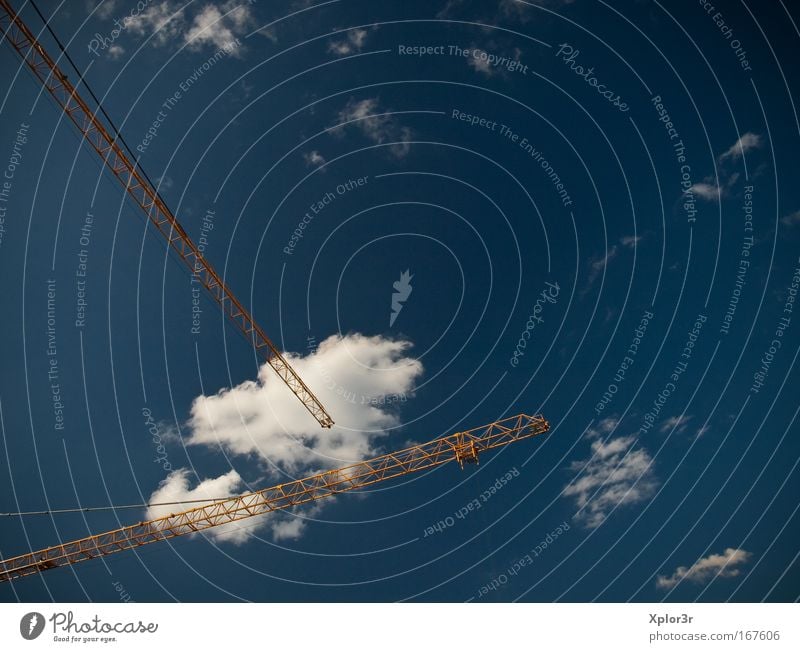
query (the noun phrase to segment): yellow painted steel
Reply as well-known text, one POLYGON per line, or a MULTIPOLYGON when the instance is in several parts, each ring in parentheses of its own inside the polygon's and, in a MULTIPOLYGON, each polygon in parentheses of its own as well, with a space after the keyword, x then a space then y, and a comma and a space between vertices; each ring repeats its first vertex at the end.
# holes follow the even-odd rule
POLYGON ((0 28, 6 40, 21 57, 25 64, 78 130, 85 141, 100 158, 102 163, 119 181, 127 193, 140 208, 212 298, 217 302, 228 319, 241 331, 323 428, 330 428, 334 422, 330 415, 222 279, 207 261, 139 167, 132 162, 97 114, 97 110, 92 111, 63 72, 38 41, 7 0, 0 0, 0 28))
POLYGON ((451 461, 457 461, 462 467, 466 463, 476 463, 483 452, 547 432, 550 424, 540 415, 532 416, 522 414, 454 434, 355 464, 232 498, 218 501, 144 522, 0 561, 0 582, 12 580, 53 568, 69 565, 156 542, 193 533, 277 510, 282 510, 364 487, 401 476, 433 468, 451 461))

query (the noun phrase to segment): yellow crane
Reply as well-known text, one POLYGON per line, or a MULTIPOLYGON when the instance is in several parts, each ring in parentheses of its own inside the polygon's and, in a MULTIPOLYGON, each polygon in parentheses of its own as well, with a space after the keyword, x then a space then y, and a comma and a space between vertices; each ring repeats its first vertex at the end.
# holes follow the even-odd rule
MULTIPOLYGON (((275 511, 286 509, 455 461, 462 465, 476 462, 482 452, 547 432, 550 424, 540 415, 532 416, 521 414, 372 459, 243 495, 208 502, 196 507, 118 529, 0 561, 0 583, 29 575, 192 533, 275 511)), ((84 140, 123 186, 125 190, 222 309, 226 315, 252 343, 323 428, 330 428, 334 420, 207 261, 175 217, 143 170, 125 153, 113 124, 105 125, 97 114, 102 108, 93 111, 6 0, 0 0, 0 30, 7 41, 78 130, 84 140)))
POLYGON ((180 512, 0 561, 0 583, 62 566, 70 565, 153 543, 189 534, 278 510, 283 510, 409 474, 433 468, 455 460, 460 464, 475 463, 482 452, 548 432, 549 424, 541 415, 531 416, 520 414, 473 429, 457 433, 341 468, 285 483, 255 492, 215 501, 180 512))
POLYGON ((0 0, 0 29, 6 40, 19 55, 24 63, 78 130, 83 140, 99 157, 102 163, 120 182, 128 195, 164 237, 172 249, 188 267, 233 324, 241 331, 323 428, 329 428, 335 423, 325 408, 267 336, 248 311, 204 257, 138 164, 132 162, 120 143, 121 138, 112 125, 106 125, 98 114, 100 107, 93 111, 7 0, 0 0))

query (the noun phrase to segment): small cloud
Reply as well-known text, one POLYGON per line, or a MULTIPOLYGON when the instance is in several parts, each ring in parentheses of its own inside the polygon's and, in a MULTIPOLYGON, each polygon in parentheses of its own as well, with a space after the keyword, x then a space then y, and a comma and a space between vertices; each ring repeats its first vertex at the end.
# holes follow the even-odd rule
POLYGON ((636 235, 638 236, 624 236, 620 239, 620 243, 625 247, 630 248, 634 248, 642 240, 642 236, 636 235))
POLYGON ((684 579, 697 584, 704 584, 717 578, 737 577, 740 572, 739 566, 748 562, 752 556, 750 552, 740 549, 728 548, 721 554, 712 554, 699 560, 689 567, 683 566, 678 567, 672 575, 666 576, 659 575, 656 581, 657 588, 666 590, 674 587, 684 579))
MULTIPOLYGON (((520 49, 515 47, 513 50, 509 50, 508 46, 503 46, 493 39, 491 39, 486 42, 484 47, 479 47, 472 43, 470 47, 471 54, 467 60, 467 64, 477 72, 482 74, 489 78, 499 75, 504 78, 509 76, 508 66, 504 65, 492 65, 489 60, 489 54, 500 52, 511 60, 516 62, 520 65, 520 60, 522 53, 520 49)), ((499 55, 495 55, 499 59, 503 58, 499 55)))
POLYGON ((278 37, 277 32, 274 27, 263 27, 259 29, 258 28, 257 33, 262 36, 268 40, 273 44, 278 44, 278 37))
POLYGON ((800 209, 783 217, 780 220, 781 223, 786 226, 791 227, 795 225, 800 224, 800 209))
POLYGON ((476 71, 488 77, 491 77, 497 74, 497 70, 490 65, 487 58, 478 58, 471 55, 468 59, 468 65, 476 71))
POLYGON ((125 28, 134 34, 143 37, 153 36, 152 42, 160 46, 170 43, 179 38, 184 26, 184 19, 183 12, 179 4, 167 1, 148 5, 143 11, 126 16, 122 22, 125 28))
POLYGON ((589 438, 596 438, 602 436, 606 436, 612 433, 616 428, 619 423, 619 419, 614 417, 608 417, 599 421, 588 429, 585 434, 589 438))
POLYGON ((117 60, 125 54, 125 50, 122 46, 114 44, 114 45, 110 46, 108 52, 109 57, 113 60, 117 60))
POLYGON ((293 513, 282 513, 280 518, 271 524, 271 531, 273 540, 277 542, 284 541, 293 541, 301 538, 304 533, 310 518, 318 514, 322 509, 322 505, 318 503, 309 506, 302 510, 298 510, 293 513))
MULTIPOLYGON (((232 455, 255 456, 268 468, 268 476, 278 477, 278 468, 298 478, 312 475, 324 468, 335 468, 364 459, 377 453, 377 441, 399 425, 399 417, 384 399, 388 396, 413 394, 414 381, 422 374, 422 363, 405 355, 411 345, 405 341, 351 334, 346 336, 334 335, 304 356, 286 352, 286 358, 326 406, 336 415, 337 424, 323 432, 267 363, 261 366, 258 381, 248 381, 210 396, 200 396, 193 400, 185 443, 215 451, 223 450, 232 455)), ((199 500, 203 501, 240 495, 247 487, 235 469, 215 478, 201 479, 193 488, 189 469, 177 469, 167 476, 149 498, 151 503, 199 500)), ((291 513, 272 513, 251 518, 244 527, 238 523, 225 524, 209 531, 213 538, 238 544, 244 542, 257 530, 269 527, 275 540, 297 539, 302 535, 309 518, 322 509, 323 505, 312 505, 291 513)), ((165 516, 180 510, 177 506, 153 505, 147 511, 148 519, 165 516)), ((159 423, 162 440, 174 441, 178 436, 174 429, 159 423)))
POLYGON ((729 196, 731 190, 740 177, 740 172, 726 173, 723 171, 719 181, 712 176, 704 178, 703 182, 697 183, 691 186, 684 194, 693 194, 706 201, 717 202, 729 196))
POLYGON ((357 28, 349 30, 344 39, 330 42, 328 46, 328 52, 341 56, 348 55, 355 52, 360 52, 366 41, 368 33, 367 29, 357 28))
MULTIPOLYGON (((203 502, 197 502, 238 496, 247 491, 243 481, 237 471, 233 470, 216 478, 210 478, 200 481, 194 488, 190 488, 190 470, 183 468, 172 471, 151 495, 146 515, 146 519, 156 519, 184 510, 202 506, 203 502), (158 503, 177 503, 183 504, 171 505, 158 503)), ((274 541, 297 540, 303 535, 309 518, 317 514, 322 510, 322 506, 317 504, 292 512, 278 511, 247 518, 246 522, 236 521, 216 526, 208 530, 208 535, 217 542, 224 542, 240 545, 246 542, 255 533, 268 527, 274 541)))
POLYGON ((254 21, 249 5, 239 4, 240 0, 233 0, 223 4, 220 8, 209 4, 204 6, 199 13, 194 16, 194 20, 183 37, 189 48, 200 49, 205 45, 210 45, 219 50, 230 50, 240 37, 253 25, 254 21))
POLYGON ((665 433, 674 430, 678 433, 685 431, 688 424, 692 417, 691 415, 682 415, 666 418, 659 429, 661 433, 665 433))
POLYGON ((286 520, 276 524, 272 528, 275 541, 294 540, 300 538, 305 527, 304 521, 300 518, 296 516, 290 519, 286 520))
POLYGON ((90 12, 96 4, 95 16, 102 19, 107 19, 113 16, 118 8, 119 0, 100 0, 100 2, 88 2, 87 4, 90 12))
POLYGON ((313 150, 313 151, 303 154, 304 161, 308 167, 318 167, 325 164, 326 160, 317 150, 313 150))
POLYGON ((524 23, 528 22, 531 18, 532 9, 528 4, 514 0, 500 0, 499 5, 499 9, 500 15, 508 19, 518 21, 524 23))
POLYGON ((232 455, 257 455, 275 475, 276 467, 294 473, 313 472, 322 468, 333 468, 358 461, 376 453, 376 442, 399 424, 398 417, 384 399, 391 395, 407 395, 413 392, 415 381, 422 373, 422 363, 406 355, 411 347, 410 342, 355 334, 330 336, 305 356, 286 352, 286 358, 320 400, 336 417, 336 424, 329 430, 322 430, 270 366, 266 363, 260 368, 257 382, 250 380, 208 396, 199 396, 192 402, 186 444, 217 450, 221 448, 232 455))
MULTIPOLYGON (((535 14, 531 5, 562 6, 572 4, 575 0, 501 0, 497 3, 490 3, 484 2, 472 3, 467 0, 448 0, 436 16, 440 19, 450 19, 463 14, 462 9, 468 9, 473 12, 485 8, 480 17, 481 22, 494 24, 503 18, 526 24, 535 14)), ((476 17, 471 14, 472 19, 476 17)))
POLYGON ((588 262, 589 272, 586 285, 581 294, 588 292, 591 287, 602 272, 606 269, 607 265, 617 257, 619 252, 619 246, 614 244, 602 254, 590 258, 588 262))
POLYGON ((698 439, 704 435, 710 430, 710 426, 706 425, 704 425, 700 428, 699 428, 695 434, 695 438, 698 439))
MULTIPOLYGON (((187 501, 210 500, 232 497, 241 493, 243 482, 239 474, 233 469, 222 476, 201 480, 194 488, 190 488, 190 469, 178 469, 171 472, 151 495, 149 501, 151 505, 146 512, 147 519, 159 518, 200 505, 187 501), (158 505, 158 503, 170 503, 186 501, 186 505, 158 505)), ((243 543, 250 535, 235 522, 218 526, 209 531, 213 538, 238 544, 243 543)))
POLYGON ((193 50, 199 50, 207 46, 237 54, 238 50, 232 49, 238 38, 245 35, 255 22, 250 6, 242 0, 229 0, 219 5, 206 4, 197 9, 191 3, 184 6, 179 2, 164 0, 162 2, 149 4, 142 11, 130 11, 121 21, 126 31, 141 37, 152 38, 151 43, 160 46, 183 43, 193 50))
POLYGON ((409 141, 414 133, 410 128, 400 125, 387 109, 381 107, 377 97, 356 101, 352 97, 338 115, 338 124, 334 133, 352 127, 361 131, 368 139, 377 144, 392 143, 390 151, 397 158, 404 158, 410 150, 409 141))
POLYGON ((719 156, 719 161, 722 162, 729 159, 736 160, 740 158, 749 151, 763 146, 763 138, 759 135, 755 134, 751 132, 747 132, 740 137, 729 149, 719 156))
POLYGON ((690 193, 706 201, 719 201, 721 194, 722 196, 723 191, 722 187, 705 182, 697 183, 691 186, 687 192, 688 195, 690 193))
POLYGON ((578 510, 573 519, 589 528, 596 528, 604 522, 609 512, 621 506, 630 506, 644 502, 652 496, 658 484, 652 469, 653 460, 644 447, 636 448, 634 436, 594 440, 591 445, 592 455, 590 459, 573 462, 569 469, 579 474, 563 490, 564 495, 575 497, 578 510))

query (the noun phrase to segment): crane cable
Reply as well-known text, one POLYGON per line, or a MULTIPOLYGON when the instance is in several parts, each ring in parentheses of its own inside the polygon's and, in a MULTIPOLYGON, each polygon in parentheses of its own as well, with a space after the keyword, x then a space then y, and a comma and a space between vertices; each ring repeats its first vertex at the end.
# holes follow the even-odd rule
POLYGON ((87 512, 121 510, 126 509, 136 509, 165 506, 204 503, 206 504, 219 502, 237 498, 240 496, 227 496, 229 497, 200 499, 152 503, 131 504, 76 508, 69 508, 49 510, 14 512, 0 512, 0 517, 18 517, 40 515, 49 515, 69 513, 87 512))
POLYGON ((155 191, 156 196, 165 204, 166 204, 161 196, 157 186, 151 179, 140 163, 137 156, 132 151, 114 122, 105 110, 102 104, 86 80, 84 75, 78 68, 62 43, 50 26, 49 20, 45 18, 34 0, 30 0, 30 3, 60 50, 78 77, 79 84, 82 84, 96 104, 100 112, 104 117, 113 131, 115 136, 115 140, 119 141, 123 146, 141 173, 155 191))
MULTIPOLYGON (((101 102, 79 69, 61 41, 50 26, 50 22, 44 16, 34 0, 30 0, 31 5, 41 20, 44 26, 71 67, 77 75, 79 84, 82 84, 113 131, 116 140, 121 143, 143 176, 154 189, 159 199, 163 200, 157 186, 150 178, 133 152, 115 123, 106 111, 101 102)), ((152 507, 204 503, 210 503, 228 500, 237 496, 227 496, 229 497, 165 502, 118 505, 78 508, 15 512, 0 512, 0 517, 16 517, 102 511, 112 511, 126 509, 139 509, 152 507)))

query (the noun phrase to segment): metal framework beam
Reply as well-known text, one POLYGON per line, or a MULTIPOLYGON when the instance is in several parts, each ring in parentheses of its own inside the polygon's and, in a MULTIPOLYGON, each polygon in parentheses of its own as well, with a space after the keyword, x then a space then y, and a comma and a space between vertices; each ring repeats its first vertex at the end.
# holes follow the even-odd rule
POLYGON ((540 415, 532 416, 521 414, 483 426, 454 434, 355 464, 236 497, 219 501, 137 524, 0 561, 0 582, 9 581, 50 569, 68 565, 215 527, 255 516, 293 507, 455 461, 463 467, 465 463, 477 463, 479 455, 486 451, 547 432, 550 424, 540 415))
POLYGON ((78 93, 76 89, 46 51, 7 0, 0 0, 0 30, 8 42, 78 130, 83 139, 100 158, 102 163, 120 182, 128 195, 143 212, 210 295, 220 306, 223 312, 260 353, 323 428, 330 428, 334 422, 319 400, 306 385, 247 310, 208 262, 138 166, 130 160, 110 131, 78 93))

